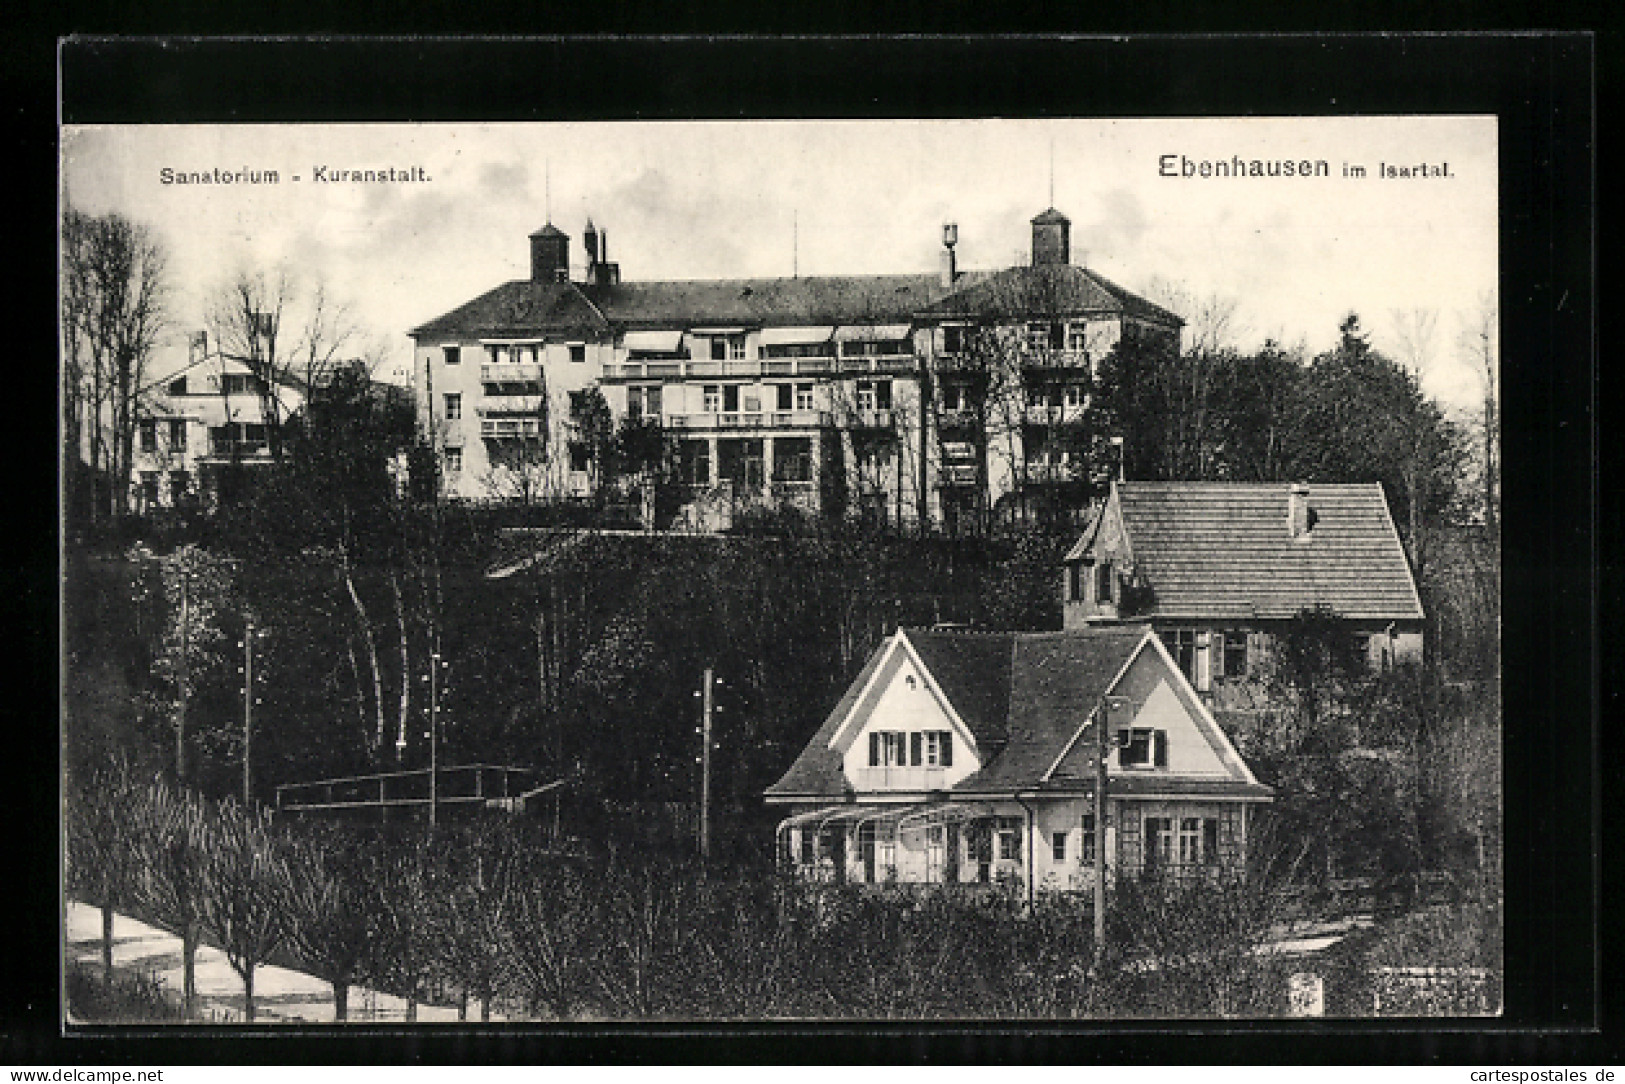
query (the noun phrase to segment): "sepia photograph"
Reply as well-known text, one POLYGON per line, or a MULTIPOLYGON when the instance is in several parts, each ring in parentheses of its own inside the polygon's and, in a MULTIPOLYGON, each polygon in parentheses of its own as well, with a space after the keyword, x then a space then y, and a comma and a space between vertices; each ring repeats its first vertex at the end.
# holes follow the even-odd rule
POLYGON ((1501 132, 1496 115, 1120 117, 62 124, 59 172, 63 1025, 335 1025, 1498 1018, 1504 1012, 1501 590, 1501 132))

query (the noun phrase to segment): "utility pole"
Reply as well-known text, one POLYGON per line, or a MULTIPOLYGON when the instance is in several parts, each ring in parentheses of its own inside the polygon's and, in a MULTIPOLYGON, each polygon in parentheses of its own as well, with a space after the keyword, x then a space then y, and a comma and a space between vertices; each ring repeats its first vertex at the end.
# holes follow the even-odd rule
POLYGON ((251 783, 250 758, 252 727, 252 710, 255 696, 253 662, 253 645, 255 629, 252 615, 246 615, 243 645, 244 652, 243 753, 242 776, 242 798, 245 809, 249 804, 251 799, 251 783))
POLYGON ((186 773, 185 754, 185 734, 190 695, 189 632, 189 594, 190 570, 183 566, 180 570, 180 630, 181 634, 180 675, 176 730, 176 782, 184 786, 186 773))
POLYGON ((430 785, 429 824, 432 829, 437 824, 438 790, 438 699, 440 656, 437 648, 431 654, 430 689, 430 731, 429 735, 430 755, 430 785))
POLYGON ((699 832, 699 847, 702 861, 709 859, 709 816, 713 703, 714 668, 707 666, 703 673, 702 696, 702 772, 699 832))
POLYGON ((1103 697, 1096 706, 1094 716, 1096 743, 1094 792, 1094 823, 1095 829, 1093 907, 1094 944, 1091 972, 1098 977, 1103 958, 1105 943, 1105 912, 1106 902, 1105 879, 1107 756, 1108 748, 1106 734, 1109 723, 1107 700, 1103 697))

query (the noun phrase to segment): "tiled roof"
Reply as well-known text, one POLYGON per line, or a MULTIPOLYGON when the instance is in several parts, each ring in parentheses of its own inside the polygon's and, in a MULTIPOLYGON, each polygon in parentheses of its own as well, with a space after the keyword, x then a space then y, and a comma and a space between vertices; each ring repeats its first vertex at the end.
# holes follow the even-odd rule
POLYGON ((1017 266, 982 277, 920 311, 926 317, 994 318, 1025 315, 1044 317, 1100 313, 1128 315, 1174 327, 1183 325, 1182 318, 1119 286, 1090 269, 1072 265, 1017 266))
POLYGON ((445 314, 414 328, 410 334, 420 337, 502 337, 540 334, 544 332, 594 334, 607 330, 608 325, 575 284, 516 280, 500 286, 445 314))
POLYGON ((937 275, 924 274, 840 276, 752 279, 631 282, 581 288, 613 323, 625 328, 719 325, 776 326, 907 323, 912 313, 945 294, 937 275))
POLYGON ((1147 634, 1145 626, 1117 626, 1063 633, 1004 634, 1010 661, 1006 689, 1005 743, 979 770, 956 785, 954 793, 1000 793, 1037 786, 1147 634))
POLYGON ((846 789, 841 752, 829 746, 836 732, 856 703, 864 687, 879 667, 889 645, 883 642, 871 655, 864 667, 783 777, 764 792, 768 797, 790 797, 809 796, 840 797, 846 789))
MULTIPOLYGON (((903 633, 956 711, 975 736, 984 764, 952 789, 952 795, 978 796, 1050 788, 1043 778, 1149 633, 1147 626, 1121 625, 1051 633, 970 633, 906 629, 903 633)), ((891 644, 880 646, 783 778, 766 791, 767 797, 843 799, 847 792, 840 751, 829 745, 891 644)), ((1238 781, 1209 780, 1204 791, 1238 797, 1267 795, 1270 791, 1238 781)), ((1191 781, 1172 780, 1166 785, 1184 793, 1191 781)), ((1121 793, 1138 793, 1139 782, 1128 782, 1121 793)), ((1055 785, 1077 787, 1074 778, 1055 785)))
POLYGON ((1215 619, 1288 619, 1306 608, 1327 607, 1346 618, 1372 620, 1420 619, 1424 613, 1380 484, 1310 485, 1308 503, 1316 521, 1305 540, 1292 539, 1288 524, 1289 485, 1168 482, 1120 482, 1114 487, 1136 574, 1151 588, 1152 606, 1143 616, 1215 619))

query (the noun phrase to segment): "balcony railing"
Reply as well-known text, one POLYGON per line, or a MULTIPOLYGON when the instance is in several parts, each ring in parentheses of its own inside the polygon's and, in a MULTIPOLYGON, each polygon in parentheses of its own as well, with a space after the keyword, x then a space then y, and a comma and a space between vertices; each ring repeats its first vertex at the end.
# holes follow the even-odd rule
POLYGON ((977 484, 978 468, 973 464, 949 464, 942 467, 940 473, 941 484, 955 486, 973 486, 977 484))
MULTIPOLYGON (((822 357, 770 358, 747 360, 713 360, 709 359, 629 360, 604 364, 603 377, 606 381, 657 379, 712 379, 766 377, 787 377, 871 374, 909 374, 917 371, 918 361, 911 355, 895 355, 840 358, 831 355, 822 357)), ((515 366, 501 366, 509 370, 515 366)))
POLYGON ((890 409, 859 408, 851 412, 848 419, 849 427, 855 429, 893 429, 895 419, 894 412, 890 409))
POLYGON ((967 428, 975 426, 979 419, 977 411, 970 409, 940 409, 937 414, 938 423, 941 428, 967 428))
POLYGON ((1088 369, 1091 365, 1089 353, 1083 350, 1029 349, 1023 352, 1021 363, 1024 368, 1031 369, 1077 368, 1088 369))
POLYGON ((541 364, 536 362, 481 363, 481 381, 488 383, 507 383, 529 381, 537 381, 542 379, 543 368, 541 364))
POLYGON ((545 407, 545 397, 538 395, 499 395, 487 397, 487 401, 476 406, 476 410, 480 415, 501 414, 516 414, 531 413, 540 414, 545 407))
POLYGON ((1039 425, 1058 425, 1075 423, 1084 419, 1087 414, 1087 407, 1083 404, 1058 406, 1045 404, 1036 404, 1027 406, 1025 413, 1025 419, 1028 424, 1039 425))
POLYGON ((487 417, 480 420, 480 437, 487 439, 538 439, 541 435, 540 418, 498 418, 487 417))
POLYGON ((664 423, 668 428, 697 430, 708 429, 822 428, 831 425, 830 412, 815 410, 791 410, 785 411, 724 412, 705 412, 668 414, 664 416, 664 423))
POLYGON ((853 770, 853 786, 857 791, 888 790, 927 791, 944 789, 947 785, 947 769, 940 767, 861 767, 853 770))

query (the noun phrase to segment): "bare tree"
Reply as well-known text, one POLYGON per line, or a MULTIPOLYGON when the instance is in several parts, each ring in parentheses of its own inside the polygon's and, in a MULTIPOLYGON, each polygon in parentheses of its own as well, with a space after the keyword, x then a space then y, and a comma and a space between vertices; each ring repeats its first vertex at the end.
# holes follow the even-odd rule
POLYGON ((139 841, 143 852, 139 898, 145 911, 182 937, 182 993, 184 1011, 189 1019, 196 1010, 195 956, 202 929, 207 815, 203 802, 190 792, 158 782, 150 784, 137 808, 139 841))
POLYGON ((110 488, 107 511, 117 517, 128 512, 130 474, 139 409, 139 394, 144 386, 149 359, 167 325, 168 278, 165 252, 150 229, 116 214, 92 217, 70 211, 64 220, 62 253, 64 380, 74 388, 65 403, 85 420, 74 422, 71 438, 77 441, 83 428, 88 428, 90 461, 93 475, 105 474, 110 488))
POLYGON ((1499 334, 1498 298, 1493 290, 1481 295, 1475 309, 1462 317, 1457 346, 1459 354, 1471 363, 1482 381, 1481 437, 1482 441, 1482 495, 1486 524, 1493 529, 1498 526, 1499 516, 1499 334))
POLYGON ((249 368, 254 393, 258 398, 269 451, 280 462, 284 449, 284 428, 289 412, 284 393, 292 387, 306 392, 326 382, 359 333, 346 305, 335 300, 320 280, 304 296, 298 281, 286 267, 273 270, 243 269, 218 286, 207 304, 206 322, 222 357, 249 368))
POLYGON ((245 1021, 252 1023, 255 1018, 254 981, 257 967, 283 944, 288 932, 287 889, 289 878, 286 862, 274 838, 268 812, 256 807, 245 807, 229 799, 219 806, 207 832, 205 887, 202 899, 203 924, 215 936, 229 963, 244 983, 245 1021))

